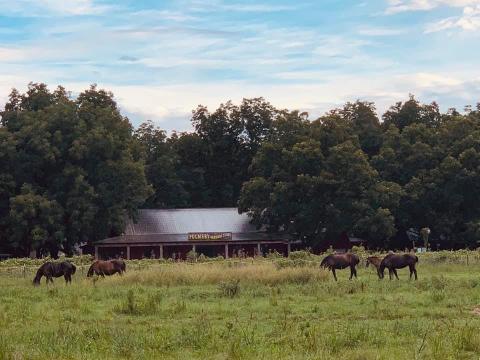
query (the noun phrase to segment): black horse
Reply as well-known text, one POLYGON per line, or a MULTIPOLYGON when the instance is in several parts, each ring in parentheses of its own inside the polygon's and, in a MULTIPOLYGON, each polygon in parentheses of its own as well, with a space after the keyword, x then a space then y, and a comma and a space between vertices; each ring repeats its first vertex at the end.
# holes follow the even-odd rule
POLYGON ((331 270, 335 280, 337 282, 336 269, 344 269, 350 267, 351 274, 350 275, 350 281, 354 275, 356 279, 357 277, 356 265, 359 263, 359 257, 352 253, 348 253, 344 254, 333 254, 329 255, 323 259, 320 265, 322 267, 331 270))
POLYGON ((408 266, 410 271, 410 280, 413 274, 417 281, 417 274, 416 265, 418 262, 418 258, 416 255, 408 253, 409 254, 392 254, 387 255, 381 262, 378 271, 380 276, 383 280, 384 276, 384 271, 386 267, 389 271, 389 276, 392 281, 392 274, 399 280, 396 269, 400 269, 408 266))
POLYGON ((53 277, 59 277, 64 276, 66 283, 71 283, 71 277, 76 271, 75 265, 67 261, 56 263, 58 262, 47 262, 40 266, 33 281, 34 285, 40 285, 40 281, 43 275, 44 277, 45 275, 47 284, 48 284, 49 280, 53 284, 53 277))

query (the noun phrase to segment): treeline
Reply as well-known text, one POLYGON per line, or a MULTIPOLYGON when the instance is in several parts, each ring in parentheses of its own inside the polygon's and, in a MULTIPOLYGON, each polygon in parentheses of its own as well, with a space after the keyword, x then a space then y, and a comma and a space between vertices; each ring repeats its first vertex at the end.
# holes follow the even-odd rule
POLYGON ((76 244, 122 233, 125 214, 134 218, 138 208, 220 207, 235 206, 251 215, 254 223, 273 231, 286 230, 309 246, 317 246, 345 233, 366 239, 370 247, 402 247, 411 245, 403 234, 410 229, 430 228, 433 248, 476 247, 480 232, 480 105, 461 114, 454 109, 442 114, 436 104, 422 104, 412 97, 391 107, 379 121, 373 103, 356 101, 334 110, 315 120, 308 119, 308 114, 276 108, 262 98, 245 99, 238 106, 228 101, 212 112, 202 105, 192 112, 193 132, 168 134, 147 121, 136 129, 120 113, 112 94, 93 86, 74 99, 61 87, 51 93, 44 84, 31 84, 25 95, 13 90, 1 114, 0 141, 0 239, 2 247, 25 255, 32 250, 55 252, 60 249, 70 253, 76 244))

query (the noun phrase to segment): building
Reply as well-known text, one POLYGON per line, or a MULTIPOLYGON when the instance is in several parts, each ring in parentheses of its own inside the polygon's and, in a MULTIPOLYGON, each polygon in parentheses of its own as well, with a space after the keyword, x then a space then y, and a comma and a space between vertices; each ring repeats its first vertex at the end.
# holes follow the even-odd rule
POLYGON ((213 208, 211 209, 149 209, 139 210, 138 218, 136 222, 129 220, 123 235, 102 240, 94 243, 95 255, 96 259, 106 259, 120 256, 127 259, 156 258, 167 258, 184 259, 189 251, 193 250, 199 254, 203 254, 209 257, 222 256, 226 258, 242 254, 253 256, 257 254, 265 254, 271 251, 276 251, 287 256, 290 249, 289 236, 284 233, 272 234, 257 228, 250 223, 250 218, 245 214, 239 214, 237 208, 213 208))

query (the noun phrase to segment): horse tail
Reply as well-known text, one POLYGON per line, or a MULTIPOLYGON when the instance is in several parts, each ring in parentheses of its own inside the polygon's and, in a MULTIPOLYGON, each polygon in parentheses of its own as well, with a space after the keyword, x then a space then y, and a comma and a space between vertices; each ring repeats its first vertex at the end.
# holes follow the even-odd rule
POLYGON ((71 273, 72 275, 75 274, 76 270, 76 267, 72 262, 71 267, 72 272, 71 273))
POLYGON ((87 277, 90 277, 94 275, 94 267, 95 263, 93 263, 90 267, 87 273, 87 277))
POLYGON ((418 263, 419 260, 417 256, 415 254, 415 263, 418 263))

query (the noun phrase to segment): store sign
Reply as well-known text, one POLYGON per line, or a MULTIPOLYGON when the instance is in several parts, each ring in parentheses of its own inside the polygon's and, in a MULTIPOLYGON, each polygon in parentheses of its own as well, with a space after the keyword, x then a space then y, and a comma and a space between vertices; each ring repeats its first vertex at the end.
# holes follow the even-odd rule
POLYGON ((225 241, 232 240, 232 233, 228 232, 210 232, 206 233, 188 233, 188 240, 191 241, 225 241))

